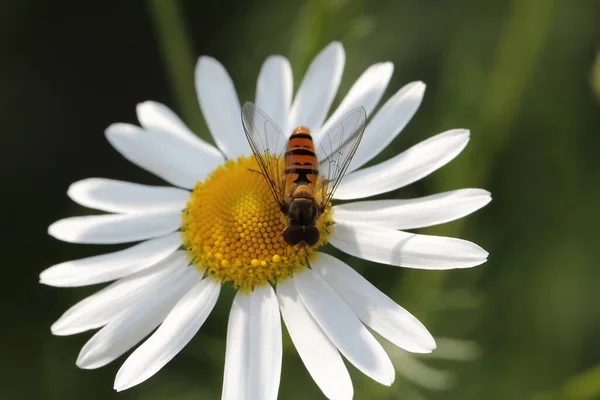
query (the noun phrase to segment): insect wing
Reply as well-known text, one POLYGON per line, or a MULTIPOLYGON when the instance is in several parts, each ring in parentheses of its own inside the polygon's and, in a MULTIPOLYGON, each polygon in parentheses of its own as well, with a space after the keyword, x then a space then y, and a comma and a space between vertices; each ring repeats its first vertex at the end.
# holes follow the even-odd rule
POLYGON ((336 125, 329 130, 322 138, 317 149, 317 156, 320 166, 320 170, 324 179, 323 188, 322 199, 320 203, 321 209, 324 209, 331 200, 345 173, 349 166, 361 140, 363 135, 366 123, 366 112, 363 106, 352 110, 336 125))
POLYGON ((284 172, 282 166, 282 157, 287 143, 287 139, 275 122, 264 112, 252 103, 246 102, 242 108, 242 122, 247 139, 258 163, 262 173, 265 178, 276 201, 280 207, 284 204, 284 172))

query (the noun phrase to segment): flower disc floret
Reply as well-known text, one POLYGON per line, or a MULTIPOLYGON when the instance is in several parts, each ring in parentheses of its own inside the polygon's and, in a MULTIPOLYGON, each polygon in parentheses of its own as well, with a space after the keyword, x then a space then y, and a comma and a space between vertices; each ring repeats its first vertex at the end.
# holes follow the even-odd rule
POLYGON ((183 215, 182 233, 184 245, 193 263, 211 277, 223 283, 231 282, 234 287, 249 291, 258 285, 273 284, 293 275, 294 271, 308 266, 308 257, 314 249, 326 243, 328 233, 327 228, 332 222, 328 209, 317 221, 317 226, 322 234, 318 244, 311 249, 305 249, 290 247, 283 239, 283 231, 287 226, 287 222, 274 199, 254 157, 241 157, 236 160, 229 160, 223 165, 219 167, 206 179, 195 186, 183 215))

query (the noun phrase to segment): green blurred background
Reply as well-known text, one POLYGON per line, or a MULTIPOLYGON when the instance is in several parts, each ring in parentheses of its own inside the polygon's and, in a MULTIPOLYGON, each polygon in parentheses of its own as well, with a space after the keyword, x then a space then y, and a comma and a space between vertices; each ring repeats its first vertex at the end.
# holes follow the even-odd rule
MULTIPOLYGON (((82 371, 74 365, 77 354, 92 333, 53 338, 49 327, 68 307, 99 288, 59 289, 38 285, 38 272, 59 262, 114 250, 115 246, 84 246, 58 242, 46 234, 47 225, 60 218, 90 212, 69 202, 65 193, 69 183, 92 175, 159 185, 161 181, 124 160, 104 139, 103 128, 114 122, 135 122, 135 104, 151 99, 174 107, 201 137, 208 135, 192 88, 195 57, 205 54, 218 58, 232 75, 242 101, 252 99, 261 62, 275 52, 291 58, 296 88, 311 58, 331 40, 342 40, 348 58, 337 103, 361 72, 374 62, 391 60, 396 68, 384 100, 409 81, 423 80, 428 86, 424 102, 412 122, 378 160, 383 160, 432 135, 451 128, 471 128, 471 144, 454 162, 419 182, 391 194, 400 199, 466 187, 481 187, 492 191, 492 203, 467 219, 422 231, 431 234, 458 236, 478 243, 490 252, 489 262, 474 269, 442 272, 407 270, 346 259, 376 285, 419 317, 436 337, 461 340, 440 340, 440 349, 431 356, 414 358, 401 351, 390 351, 399 372, 392 388, 381 387, 351 368, 357 399, 600 399, 600 267, 598 263, 600 218, 600 69, 600 0, 391 1, 344 0, 287 2, 270 0, 180 1, 82 1, 2 0, 0 4, 0 103, 2 198, 2 272, 0 344, 0 399, 212 399, 220 397, 230 293, 220 299, 214 314, 184 351, 148 382, 120 394, 112 390, 113 379, 124 357, 97 371, 82 371)), ((281 399, 322 398, 285 334, 281 399)))

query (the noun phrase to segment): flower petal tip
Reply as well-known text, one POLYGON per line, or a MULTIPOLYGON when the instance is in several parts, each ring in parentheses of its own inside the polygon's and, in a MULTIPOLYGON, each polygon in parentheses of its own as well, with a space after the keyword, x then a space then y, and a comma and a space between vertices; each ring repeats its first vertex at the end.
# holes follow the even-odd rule
POLYGON ((479 202, 478 201, 479 206, 477 209, 483 208, 486 205, 492 200, 491 192, 488 191, 484 189, 475 188, 473 189, 464 189, 464 191, 468 193, 471 198, 477 198, 479 202))
POLYGON ((121 392, 131 388, 132 387, 136 385, 122 385, 124 384, 118 385, 117 386, 116 382, 113 388, 116 392, 121 392))
POLYGON ((57 324, 55 321, 55 323, 51 325, 50 329, 52 334, 55 336, 68 336, 68 334, 60 324, 57 324))
POLYGON ((53 267, 50 267, 43 271, 39 275, 39 283, 45 285, 55 287, 73 287, 76 285, 71 285, 64 281, 65 275, 60 271, 53 267))
POLYGON ((67 195, 71 200, 75 201, 74 198, 75 197, 82 191, 81 184, 82 181, 78 181, 69 185, 67 189, 67 195))
POLYGON ((424 331, 419 336, 414 338, 415 339, 413 345, 408 348, 403 349, 409 352, 416 354, 429 354, 433 352, 437 347, 436 341, 432 335, 423 327, 424 331))
POLYGON ((488 192, 485 196, 485 198, 484 196, 485 201, 482 206, 482 207, 488 204, 492 201, 492 198, 491 193, 488 192))
POLYGON ((480 246, 476 245, 478 248, 480 252, 480 256, 483 258, 487 259, 489 255, 489 252, 488 252, 480 246))
POLYGON ((338 41, 332 41, 322 50, 318 57, 324 55, 334 53, 337 57, 341 57, 342 60, 345 60, 345 51, 344 47, 342 43, 338 41))
POLYGON ((50 268, 43 271, 39 274, 39 283, 42 284, 50 286, 54 286, 51 283, 52 280, 51 273, 49 275, 48 271, 50 268))
POLYGON ((485 189, 477 188, 473 189, 470 190, 472 190, 479 195, 484 196, 491 197, 491 192, 485 189))
POLYGON ((379 67, 381 75, 386 75, 390 76, 393 74, 394 66, 393 62, 389 61, 385 61, 387 62, 382 62, 376 65, 379 67))
POLYGON ((471 244, 471 251, 469 255, 473 262, 465 267, 474 267, 482 264, 486 262, 489 255, 487 251, 478 245, 472 242, 468 242, 471 244))
POLYGON ((432 352, 437 349, 437 344, 434 338, 432 336, 431 348, 430 352, 432 352))
POLYGON ((136 385, 135 383, 128 382, 123 379, 118 373, 114 383, 113 388, 116 392, 121 392, 130 388, 136 385))
POLYGON ((437 348, 437 344, 434 338, 434 337, 429 334, 428 336, 423 338, 423 349, 426 351, 422 354, 428 354, 432 352, 437 348))
POLYGON ((62 218, 61 220, 56 221, 50 225, 47 229, 47 233, 51 236, 57 239, 62 240, 64 240, 62 238, 61 231, 64 225, 62 218))
POLYGON ((148 100, 138 103, 136 106, 136 113, 138 116, 138 120, 140 120, 142 115, 145 113, 155 111, 153 110, 157 107, 157 103, 153 101, 148 100))
POLYGON ((468 139, 470 136, 470 129, 466 129, 462 128, 464 129, 455 129, 451 131, 454 132, 455 135, 460 136, 466 136, 468 139))
POLYGON ((221 65, 215 58, 208 56, 199 56, 196 68, 196 73, 203 72, 202 69, 210 67, 219 66, 221 65))
POLYGON ((417 354, 431 354, 435 349, 435 348, 431 350, 424 350, 421 352, 417 354))
POLYGON ((65 242, 76 243, 78 239, 78 233, 73 230, 73 219, 78 217, 72 217, 59 220, 51 224, 47 229, 47 233, 54 238, 65 242))
POLYGON ((57 325, 58 320, 57 322, 53 323, 50 328, 51 333, 56 336, 63 336, 61 335, 60 334, 60 330, 58 326, 57 325))
POLYGON ((395 379, 395 370, 392 370, 392 373, 388 376, 378 382, 382 384, 382 385, 390 387, 394 383, 395 379))
POLYGON ((125 136, 131 133, 135 129, 139 129, 138 127, 134 127, 133 125, 125 123, 113 123, 106 128, 104 132, 105 136, 111 145, 115 146, 115 139, 119 136, 125 136))
POLYGON ((422 97, 424 93, 426 88, 426 84, 422 81, 418 80, 420 81, 415 81, 410 83, 410 85, 412 85, 411 89, 415 91, 420 97, 422 97))
POLYGON ((275 54, 267 57, 264 63, 267 64, 273 63, 288 62, 287 58, 284 56, 279 54, 275 54))
POLYGON ((80 368, 81 369, 94 369, 98 368, 103 365, 97 365, 90 359, 89 354, 90 353, 83 353, 83 352, 78 355, 78 357, 76 361, 76 366, 80 368))

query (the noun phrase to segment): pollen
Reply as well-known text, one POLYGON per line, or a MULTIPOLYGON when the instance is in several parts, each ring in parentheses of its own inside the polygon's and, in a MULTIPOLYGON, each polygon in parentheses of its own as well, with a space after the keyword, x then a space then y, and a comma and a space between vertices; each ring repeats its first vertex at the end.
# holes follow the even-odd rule
POLYGON ((298 270, 309 267, 308 258, 314 250, 327 242, 328 226, 333 223, 328 207, 317 221, 317 227, 320 231, 321 238, 318 244, 310 249, 290 247, 283 239, 283 232, 287 225, 287 221, 273 197, 269 187, 254 157, 241 157, 236 160, 229 160, 210 174, 205 180, 196 184, 182 216, 182 233, 184 246, 192 263, 207 276, 222 283, 231 283, 233 287, 248 292, 258 285, 276 284, 291 276, 298 270))

